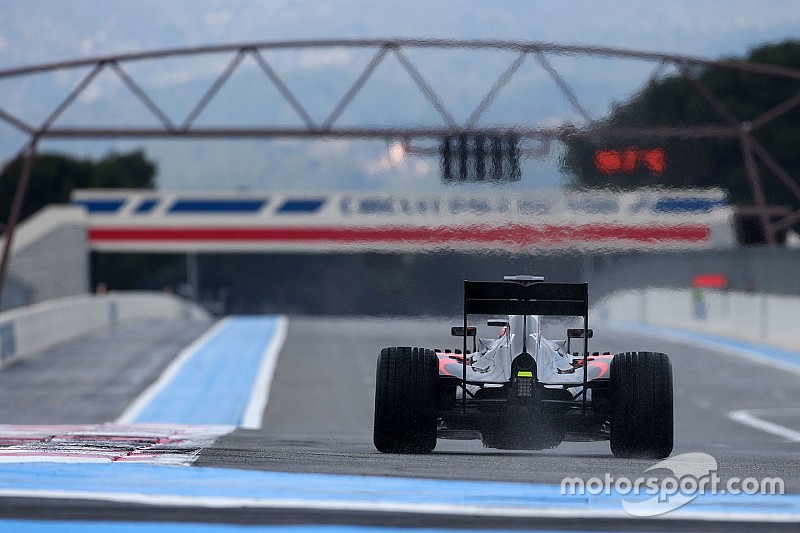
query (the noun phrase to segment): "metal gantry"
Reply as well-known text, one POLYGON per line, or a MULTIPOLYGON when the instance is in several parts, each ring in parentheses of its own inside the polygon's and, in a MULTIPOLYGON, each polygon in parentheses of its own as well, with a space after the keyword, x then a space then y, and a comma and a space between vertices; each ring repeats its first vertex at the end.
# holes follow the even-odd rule
POLYGON ((800 201, 800 186, 768 151, 755 140, 753 133, 800 105, 800 92, 753 120, 744 121, 732 115, 719 98, 691 73, 693 67, 715 67, 790 80, 800 80, 800 70, 732 60, 714 61, 690 56, 631 50, 611 47, 516 41, 423 39, 343 39, 327 40, 260 42, 168 49, 111 55, 0 70, 0 80, 22 78, 39 74, 88 68, 88 72, 47 115, 39 125, 27 122, 0 104, 0 119, 29 137, 24 146, 0 171, 1 180, 16 159, 25 158, 21 178, 16 189, 10 215, 4 230, 5 237, 0 265, 0 292, 3 285, 14 232, 25 196, 37 145, 42 139, 205 138, 324 138, 401 140, 408 147, 412 139, 436 139, 454 135, 517 136, 522 139, 537 139, 544 148, 553 140, 564 140, 578 136, 601 136, 605 138, 680 139, 729 139, 739 143, 755 203, 752 211, 758 214, 768 244, 777 244, 777 233, 800 221, 800 210, 786 212, 767 205, 758 160, 800 201), (630 59, 651 62, 656 66, 651 77, 658 77, 667 66, 674 66, 695 88, 724 121, 719 125, 664 127, 621 127, 594 120, 567 81, 550 62, 549 58, 563 55, 592 58, 630 59), (275 50, 322 50, 331 48, 366 49, 374 53, 359 75, 322 121, 315 121, 304 103, 267 60, 263 52, 275 50), (513 59, 498 77, 465 121, 458 122, 448 108, 447 101, 431 84, 405 53, 411 50, 445 49, 494 50, 510 52, 513 59), (410 124, 386 127, 340 125, 340 118, 386 58, 394 56, 441 119, 441 125, 428 127, 410 124), (234 127, 197 125, 198 118, 247 57, 251 57, 297 116, 302 125, 293 127, 270 124, 234 127), (573 111, 585 122, 544 128, 531 124, 479 126, 481 118, 525 62, 532 59, 551 79, 573 111), (142 60, 225 54, 231 57, 182 121, 173 121, 152 96, 129 72, 127 66, 142 60), (146 108, 158 124, 153 127, 58 126, 58 120, 105 70, 112 72, 146 108), (782 215, 777 221, 772 218, 776 212, 782 215))

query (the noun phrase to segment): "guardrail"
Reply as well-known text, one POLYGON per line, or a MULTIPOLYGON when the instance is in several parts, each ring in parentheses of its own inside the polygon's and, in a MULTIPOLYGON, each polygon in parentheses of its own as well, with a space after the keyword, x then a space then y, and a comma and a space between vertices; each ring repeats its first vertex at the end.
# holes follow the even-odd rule
POLYGON ((592 320, 616 322, 634 322, 702 332, 793 349, 800 349, 800 330, 796 323, 800 313, 800 297, 715 290, 672 290, 651 288, 618 292, 606 297, 592 308, 591 316, 592 320))
POLYGON ((147 292, 112 292, 104 295, 81 295, 56 299, 0 313, 0 369, 21 358, 86 335, 106 330, 118 326, 145 320, 209 320, 209 315, 197 305, 170 294, 147 292))

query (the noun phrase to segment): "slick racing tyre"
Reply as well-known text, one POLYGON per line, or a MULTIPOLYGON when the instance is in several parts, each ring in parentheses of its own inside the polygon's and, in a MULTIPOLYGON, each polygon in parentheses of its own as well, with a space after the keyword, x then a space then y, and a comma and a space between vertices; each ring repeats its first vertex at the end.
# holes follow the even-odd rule
POLYGON ((657 459, 669 456, 673 448, 673 391, 671 362, 666 354, 651 352, 627 352, 614 355, 610 369, 612 405, 611 410, 611 448, 613 455, 621 457, 637 457, 657 459))
POLYGON ((374 445, 380 451, 386 453, 429 453, 436 447, 437 434, 436 384, 438 376, 438 366, 436 354, 431 350, 421 348, 401 347, 384 348, 378 357, 376 383, 374 423, 374 445))

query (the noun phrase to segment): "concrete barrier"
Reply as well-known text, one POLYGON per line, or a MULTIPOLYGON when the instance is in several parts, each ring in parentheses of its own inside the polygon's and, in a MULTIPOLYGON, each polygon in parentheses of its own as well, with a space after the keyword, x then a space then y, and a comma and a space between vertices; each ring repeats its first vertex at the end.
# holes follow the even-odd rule
POLYGON ((640 323, 714 334, 754 342, 792 349, 800 349, 800 328, 796 325, 800 316, 800 297, 712 290, 674 290, 649 288, 638 290, 622 291, 606 297, 592 307, 591 320, 624 323, 640 323))
POLYGON ((80 295, 56 299, 0 313, 0 369, 15 360, 71 340, 118 326, 145 320, 209 320, 210 316, 199 306, 173 295, 150 292, 113 292, 103 295, 80 295))
POLYGON ((20 224, 15 234, 5 287, 0 298, 0 311, 65 297, 83 295, 89 291, 89 261, 88 216, 81 207, 52 205, 44 208, 20 224))

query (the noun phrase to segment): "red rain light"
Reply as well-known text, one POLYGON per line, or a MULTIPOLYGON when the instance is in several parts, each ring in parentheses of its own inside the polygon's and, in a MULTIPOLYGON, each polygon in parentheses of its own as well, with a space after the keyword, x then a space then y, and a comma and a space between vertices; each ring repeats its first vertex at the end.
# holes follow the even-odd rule
POLYGON ((722 273, 707 273, 703 274, 698 274, 693 276, 692 281, 692 286, 695 288, 722 289, 727 288, 728 284, 728 279, 726 275, 722 273))

